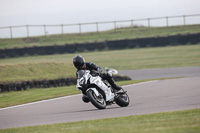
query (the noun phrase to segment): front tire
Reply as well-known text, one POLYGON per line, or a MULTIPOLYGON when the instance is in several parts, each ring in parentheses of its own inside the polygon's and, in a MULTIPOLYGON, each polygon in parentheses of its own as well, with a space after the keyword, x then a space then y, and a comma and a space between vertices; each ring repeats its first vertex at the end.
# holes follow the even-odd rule
POLYGON ((95 96, 97 95, 91 90, 90 90, 86 92, 87 96, 92 104, 97 108, 100 109, 105 109, 106 107, 106 103, 102 95, 100 94, 99 96, 95 96))

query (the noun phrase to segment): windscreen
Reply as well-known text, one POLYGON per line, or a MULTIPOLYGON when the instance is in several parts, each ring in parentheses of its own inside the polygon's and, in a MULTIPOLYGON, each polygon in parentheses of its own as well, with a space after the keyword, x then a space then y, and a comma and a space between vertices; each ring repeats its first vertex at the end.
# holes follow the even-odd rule
POLYGON ((85 70, 80 70, 76 73, 78 74, 78 78, 79 80, 82 76, 83 78, 84 73, 85 75, 85 70))

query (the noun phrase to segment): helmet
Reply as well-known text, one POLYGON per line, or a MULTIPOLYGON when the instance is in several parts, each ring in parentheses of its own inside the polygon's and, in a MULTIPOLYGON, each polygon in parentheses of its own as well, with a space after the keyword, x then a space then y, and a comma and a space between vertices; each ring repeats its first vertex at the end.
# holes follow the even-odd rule
POLYGON ((76 68, 80 70, 84 68, 85 66, 85 60, 83 56, 79 55, 75 56, 73 59, 73 63, 76 68))

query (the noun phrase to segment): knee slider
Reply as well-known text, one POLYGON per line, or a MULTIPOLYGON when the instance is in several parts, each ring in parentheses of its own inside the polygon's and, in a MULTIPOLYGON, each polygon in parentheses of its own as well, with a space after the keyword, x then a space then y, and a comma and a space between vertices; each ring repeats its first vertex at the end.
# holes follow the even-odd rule
POLYGON ((87 103, 91 100, 88 99, 88 96, 87 98, 84 94, 82 97, 82 100, 86 103, 87 103))

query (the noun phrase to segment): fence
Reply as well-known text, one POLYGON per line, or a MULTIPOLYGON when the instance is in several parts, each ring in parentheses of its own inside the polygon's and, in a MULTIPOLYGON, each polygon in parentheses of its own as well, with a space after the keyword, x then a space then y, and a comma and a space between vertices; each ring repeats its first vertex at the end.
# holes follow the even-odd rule
POLYGON ((26 37, 36 36, 43 35, 48 36, 46 35, 56 34, 77 33, 82 34, 80 33, 91 32, 98 32, 111 29, 115 29, 115 30, 120 27, 133 27, 136 25, 140 25, 148 27, 160 26, 161 27, 166 27, 174 25, 183 25, 196 24, 200 24, 200 14, 196 14, 192 15, 172 16, 162 17, 152 18, 140 19, 130 20, 112 21, 98 22, 84 23, 70 24, 50 25, 28 25, 16 26, 4 27, 0 27, 0 38, 7 38, 26 37), (66 27, 71 27, 67 30, 66 31, 66 27), (15 35, 13 34, 16 33, 15 35))

